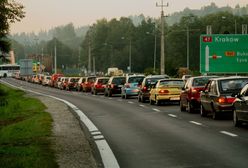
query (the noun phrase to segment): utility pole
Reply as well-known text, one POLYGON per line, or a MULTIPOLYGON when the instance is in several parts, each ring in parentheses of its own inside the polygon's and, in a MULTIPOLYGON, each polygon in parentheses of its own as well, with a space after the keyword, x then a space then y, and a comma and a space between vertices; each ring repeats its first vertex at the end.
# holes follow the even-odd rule
POLYGON ((129 73, 131 73, 131 69, 132 63, 131 65, 132 61, 131 63, 132 55, 132 42, 130 37, 129 46, 129 73))
POLYGON ((78 68, 80 71, 80 59, 81 49, 79 45, 79 47, 78 60, 78 68))
POLYGON ((54 52, 54 71, 56 75, 57 72, 57 50, 56 43, 56 39, 55 37, 55 41, 54 52))
POLYGON ((164 16, 165 18, 164 13, 164 7, 168 7, 169 6, 168 2, 165 6, 163 0, 161 0, 161 5, 158 5, 156 2, 156 7, 161 7, 161 54, 160 71, 161 75, 165 74, 165 61, 164 48, 164 44, 165 46, 164 41, 164 16))
POLYGON ((88 75, 92 74, 91 73, 91 42, 89 42, 89 47, 88 51, 89 49, 88 54, 88 75))

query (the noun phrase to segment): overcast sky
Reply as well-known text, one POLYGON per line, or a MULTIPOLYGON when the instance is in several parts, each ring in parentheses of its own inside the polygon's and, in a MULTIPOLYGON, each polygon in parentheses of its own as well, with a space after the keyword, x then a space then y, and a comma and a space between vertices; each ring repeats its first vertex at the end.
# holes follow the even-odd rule
MULTIPOLYGON (((25 6, 26 17, 19 23, 11 24, 11 33, 22 32, 38 32, 41 30, 48 30, 54 27, 67 24, 72 22, 76 27, 79 26, 90 25, 94 23, 98 20, 103 18, 107 18, 109 20, 113 18, 119 18, 123 16, 137 15, 144 14, 145 16, 158 17, 160 16, 160 8, 156 7, 156 2, 161 5, 161 0, 14 0, 21 3, 25 6)), ((164 0, 164 3, 169 3, 169 6, 165 8, 165 13, 170 14, 177 11, 181 11, 188 6, 191 9, 199 9, 204 6, 210 5, 212 1, 219 7, 228 6, 235 7, 239 2, 240 6, 244 6, 248 4, 248 0, 219 0, 215 1, 211 0, 164 0)))

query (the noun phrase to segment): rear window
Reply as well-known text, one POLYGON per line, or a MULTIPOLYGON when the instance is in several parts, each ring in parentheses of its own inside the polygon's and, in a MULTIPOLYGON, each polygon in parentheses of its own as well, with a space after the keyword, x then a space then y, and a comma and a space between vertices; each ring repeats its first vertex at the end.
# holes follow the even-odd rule
POLYGON ((219 81, 219 89, 221 93, 238 93, 248 82, 248 78, 246 79, 228 79, 219 81))
POLYGON ((202 87, 206 85, 208 82, 210 78, 213 78, 211 77, 205 77, 201 78, 195 78, 193 81, 192 87, 193 86, 200 86, 198 87, 202 86, 202 87))
POLYGON ((78 82, 79 80, 79 78, 73 78, 72 77, 71 82, 78 82))
POLYGON ((125 78, 124 77, 122 78, 113 78, 112 83, 114 84, 121 85, 125 83, 125 78))
POLYGON ((96 78, 97 77, 89 77, 88 80, 88 82, 94 82, 96 78))
POLYGON ((163 79, 165 78, 149 78, 147 79, 146 80, 145 86, 146 84, 146 86, 150 86, 151 84, 155 84, 158 80, 163 79))
POLYGON ((184 81, 182 80, 162 80, 164 81, 160 81, 160 86, 159 84, 160 87, 167 86, 177 86, 182 87, 184 85, 184 81))
POLYGON ((128 79, 128 83, 141 83, 143 81, 144 77, 131 77, 128 79))
POLYGON ((98 79, 98 83, 106 84, 107 83, 109 79, 98 79))

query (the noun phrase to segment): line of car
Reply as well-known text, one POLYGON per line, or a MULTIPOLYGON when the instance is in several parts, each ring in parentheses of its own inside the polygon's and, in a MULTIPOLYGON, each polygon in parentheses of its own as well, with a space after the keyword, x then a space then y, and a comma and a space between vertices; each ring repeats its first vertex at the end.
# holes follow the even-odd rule
POLYGON ((114 76, 110 77, 99 77, 95 76, 79 77, 64 77, 63 74, 55 74, 51 76, 45 75, 34 75, 29 81, 31 82, 54 87, 63 90, 73 90, 77 91, 90 92, 95 95, 100 94, 110 97, 114 95, 121 96, 124 100, 134 96, 137 97, 138 101, 143 103, 148 102, 152 105, 160 105, 166 102, 179 102, 181 112, 187 111, 190 113, 199 112, 202 117, 210 116, 214 119, 220 118, 224 115, 229 114, 233 115, 233 121, 235 126, 239 126, 244 122, 248 122, 248 77, 232 76, 227 77, 209 76, 199 76, 191 77, 186 80, 175 78, 170 78, 166 75, 151 75, 147 76, 141 75, 114 76))

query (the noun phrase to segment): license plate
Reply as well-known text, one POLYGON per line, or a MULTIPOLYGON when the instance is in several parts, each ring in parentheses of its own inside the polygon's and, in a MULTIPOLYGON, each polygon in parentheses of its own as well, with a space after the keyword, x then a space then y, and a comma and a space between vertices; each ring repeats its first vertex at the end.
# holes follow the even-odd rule
POLYGON ((170 100, 178 100, 179 102, 180 98, 178 97, 173 97, 175 98, 170 98, 170 100))

